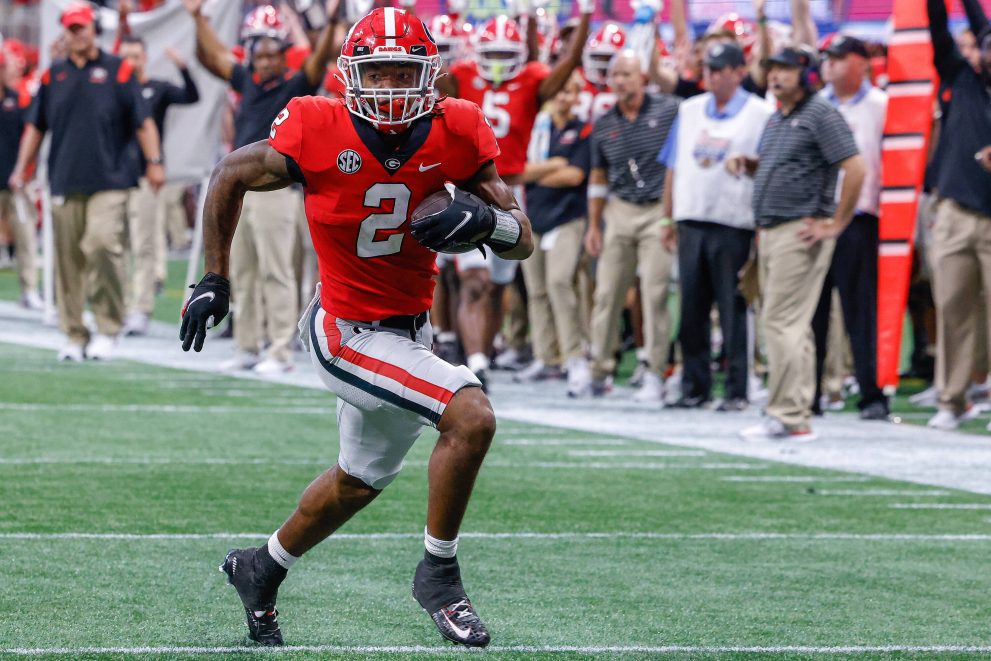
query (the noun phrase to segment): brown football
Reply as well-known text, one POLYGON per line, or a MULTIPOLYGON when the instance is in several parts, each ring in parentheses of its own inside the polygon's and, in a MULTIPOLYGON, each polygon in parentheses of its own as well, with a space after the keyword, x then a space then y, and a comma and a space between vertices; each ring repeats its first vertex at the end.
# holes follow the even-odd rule
MULTIPOLYGON (((411 217, 411 221, 415 222, 419 219, 441 213, 447 209, 452 203, 452 198, 451 193, 444 189, 438 191, 427 196, 413 211, 411 217)), ((439 252, 451 254, 456 254, 468 252, 477 249, 476 245, 472 243, 463 242, 453 244, 449 246, 444 250, 439 252)))

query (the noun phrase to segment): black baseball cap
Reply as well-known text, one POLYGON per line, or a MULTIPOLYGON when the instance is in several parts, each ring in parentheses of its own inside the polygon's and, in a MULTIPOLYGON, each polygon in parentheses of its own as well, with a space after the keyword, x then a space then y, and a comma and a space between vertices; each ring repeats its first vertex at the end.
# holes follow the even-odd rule
POLYGON ((745 65, 745 59, 743 51, 738 44, 731 42, 715 42, 710 45, 705 54, 704 61, 704 65, 713 70, 719 70, 729 67, 739 67, 745 65))
POLYGON ((833 39, 825 50, 826 54, 833 57, 842 58, 849 54, 855 54, 865 58, 869 58, 869 54, 865 43, 856 37, 839 34, 833 39))
POLYGON ((781 49, 768 58, 764 59, 762 63, 766 68, 775 65, 793 68, 804 68, 809 66, 810 62, 808 54, 801 49, 789 46, 781 49))

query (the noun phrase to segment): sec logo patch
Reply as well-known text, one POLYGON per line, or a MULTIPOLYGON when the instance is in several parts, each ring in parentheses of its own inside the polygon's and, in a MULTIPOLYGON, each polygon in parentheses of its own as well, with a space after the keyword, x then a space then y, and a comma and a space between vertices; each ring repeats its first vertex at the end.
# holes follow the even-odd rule
POLYGON ((337 164, 340 171, 346 174, 352 174, 358 171, 362 164, 360 155, 353 150, 348 149, 341 152, 337 159, 337 164))

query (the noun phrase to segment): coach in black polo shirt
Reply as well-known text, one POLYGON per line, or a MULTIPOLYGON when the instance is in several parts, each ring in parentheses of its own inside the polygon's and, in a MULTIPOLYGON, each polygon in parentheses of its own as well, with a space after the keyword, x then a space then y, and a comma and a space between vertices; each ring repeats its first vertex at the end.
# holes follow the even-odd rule
MULTIPOLYGON (((146 180, 142 179, 138 188, 133 189, 129 202, 129 235, 130 253, 132 262, 128 311, 123 330, 125 335, 141 335, 147 331, 157 289, 165 277, 165 250, 166 240, 165 213, 166 191, 173 200, 177 194, 181 197, 184 187, 180 184, 171 184, 156 194, 146 180)), ((165 49, 166 56, 175 64, 182 78, 182 87, 168 81, 149 78, 147 71, 147 51, 144 41, 138 37, 129 35, 122 38, 119 53, 133 68, 140 87, 142 98, 146 102, 164 145, 164 128, 166 113, 170 105, 187 105, 197 103, 199 99, 198 88, 181 56, 169 47, 165 49)), ((135 157, 141 162, 140 154, 135 157)))
POLYGON ((815 387, 815 353, 811 324, 837 237, 852 219, 864 177, 864 166, 852 134, 839 112, 826 100, 813 92, 809 72, 812 58, 804 49, 786 48, 768 59, 768 87, 779 102, 779 108, 770 118, 762 136, 757 160, 739 156, 727 160, 727 167, 735 174, 755 174, 752 204, 758 233, 758 249, 762 296, 761 312, 769 364, 769 401, 762 422, 739 433, 743 441, 778 439, 809 441, 816 439, 809 424, 815 387), (834 198, 838 171, 844 173, 839 203, 834 198))
MULTIPOLYGON (((302 194, 291 187, 265 193, 246 192, 238 226, 231 249, 231 281, 237 304, 234 336, 237 354, 222 367, 229 370, 250 369, 260 373, 278 373, 291 369, 292 343, 296 334, 298 292, 293 264, 297 221, 301 216, 302 194), (262 328, 266 329, 269 345, 267 359, 261 360, 262 328)), ((203 0, 183 0, 196 23, 197 55, 201 63, 215 76, 230 82, 232 88, 241 94, 240 106, 235 116, 235 149, 267 138, 274 119, 293 97, 314 94, 322 81, 333 50, 332 36, 336 23, 332 20, 322 30, 315 49, 298 72, 288 71, 285 54, 289 44, 284 33, 276 28, 266 35, 254 38, 245 45, 250 65, 235 64, 231 59, 228 48, 219 40, 202 11, 203 0)))
POLYGON ((662 375, 668 353, 669 337, 667 299, 673 255, 662 247, 661 232, 663 213, 661 205, 666 168, 657 158, 677 114, 679 101, 665 94, 647 94, 639 56, 634 51, 622 51, 610 64, 609 83, 617 98, 617 105, 597 121, 592 132, 591 167, 588 190, 589 202, 589 226, 585 240, 586 250, 598 260, 591 330, 592 357, 591 394, 602 395, 615 365, 613 350, 617 342, 618 321, 628 291, 639 271, 643 308, 643 321, 649 369, 635 399, 660 405, 663 393, 662 375))
POLYGON ((68 58, 54 62, 42 78, 42 84, 29 111, 27 127, 10 184, 14 189, 24 186, 26 166, 35 159, 44 133, 51 130, 49 171, 56 250, 56 296, 61 329, 68 336, 68 343, 58 355, 61 360, 80 361, 85 354, 94 359, 111 359, 124 317, 123 258, 128 190, 136 185, 139 173, 126 150, 136 134, 147 163, 146 177, 156 189, 164 180, 158 132, 143 101, 130 65, 96 47, 95 13, 89 4, 75 4, 66 9, 61 16, 68 58), (88 293, 98 332, 92 339, 82 319, 88 293))
POLYGON ((975 31, 981 59, 976 70, 960 53, 948 28, 947 7, 936 0, 927 0, 934 61, 946 99, 936 159, 938 163, 935 185, 939 198, 936 221, 932 229, 931 258, 933 269, 933 293, 937 317, 936 382, 939 412, 928 422, 931 427, 951 430, 974 414, 966 392, 971 384, 978 342, 988 341, 976 316, 980 313, 989 314, 991 297, 991 173, 982 168, 978 157, 982 147, 991 143, 991 28, 978 2, 974 0, 964 2, 971 28, 975 31), (986 304, 980 307, 975 299, 984 295, 986 304))

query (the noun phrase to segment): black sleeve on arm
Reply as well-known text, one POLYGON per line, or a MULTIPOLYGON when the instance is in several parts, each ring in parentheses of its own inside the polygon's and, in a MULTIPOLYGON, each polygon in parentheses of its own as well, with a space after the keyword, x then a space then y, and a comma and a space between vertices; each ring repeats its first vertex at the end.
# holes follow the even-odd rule
POLYGON ((956 46, 954 39, 948 28, 948 18, 945 0, 927 0, 927 7, 929 22, 929 27, 933 49, 934 65, 945 84, 952 84, 952 80, 966 63, 956 46))
POLYGON ((180 87, 170 84, 167 89, 166 96, 170 104, 187 105, 199 102, 199 95, 198 88, 188 69, 179 69, 183 80, 183 86, 180 87))
POLYGON ((305 187, 307 184, 303 173, 299 165, 293 158, 284 155, 287 169, 291 179, 305 187))
POLYGON ((963 4, 968 20, 970 29, 979 41, 981 36, 989 27, 989 21, 981 5, 979 0, 962 0, 963 4))

